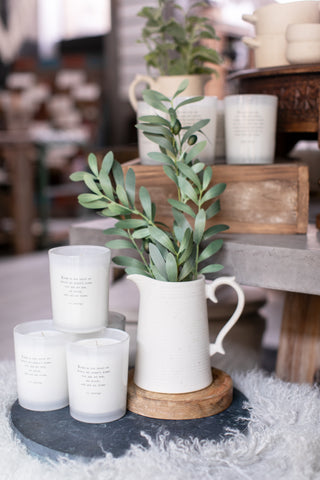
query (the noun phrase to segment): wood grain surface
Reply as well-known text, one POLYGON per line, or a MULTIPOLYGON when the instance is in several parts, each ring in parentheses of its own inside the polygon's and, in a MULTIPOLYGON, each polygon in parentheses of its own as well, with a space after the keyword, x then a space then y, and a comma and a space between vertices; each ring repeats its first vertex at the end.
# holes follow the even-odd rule
POLYGON ((142 389, 135 385, 133 379, 134 373, 133 369, 129 371, 128 388, 128 411, 152 418, 177 420, 202 418, 217 414, 229 407, 232 401, 233 395, 233 385, 231 377, 221 370, 213 368, 212 371, 213 377, 213 381, 207 388, 193 392, 178 394, 168 394, 152 392, 142 389))

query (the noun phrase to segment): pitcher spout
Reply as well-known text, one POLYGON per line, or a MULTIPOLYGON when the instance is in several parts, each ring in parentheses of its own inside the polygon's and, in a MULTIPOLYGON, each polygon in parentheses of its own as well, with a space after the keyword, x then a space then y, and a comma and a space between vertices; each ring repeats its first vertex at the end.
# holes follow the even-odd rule
POLYGON ((145 285, 147 283, 148 279, 150 280, 147 276, 139 274, 131 274, 127 276, 127 279, 131 280, 132 282, 136 284, 139 289, 140 289, 140 287, 145 285))

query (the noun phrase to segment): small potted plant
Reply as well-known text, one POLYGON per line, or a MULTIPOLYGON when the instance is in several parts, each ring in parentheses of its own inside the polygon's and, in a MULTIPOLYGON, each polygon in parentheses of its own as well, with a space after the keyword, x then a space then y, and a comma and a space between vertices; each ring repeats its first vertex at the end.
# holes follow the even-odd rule
POLYGON ((205 40, 220 40, 207 17, 197 15, 196 9, 208 6, 203 2, 196 2, 186 11, 172 0, 158 0, 158 7, 143 7, 138 14, 146 20, 139 42, 146 45, 148 52, 144 57, 148 69, 156 73, 155 77, 147 75, 137 75, 129 89, 129 100, 136 111, 136 104, 135 87, 142 82, 147 83, 151 88, 171 97, 183 79, 187 78, 189 83, 185 91, 186 96, 203 95, 205 83, 211 78, 211 74, 216 72, 215 65, 222 64, 222 58, 217 51, 204 44, 205 40))
POLYGON ((100 170, 95 155, 90 154, 88 159, 90 172, 76 172, 71 175, 71 180, 84 182, 91 192, 79 195, 79 203, 87 208, 97 210, 100 215, 117 219, 115 226, 106 230, 106 234, 119 236, 106 244, 112 249, 129 249, 132 255, 117 255, 112 259, 115 263, 124 267, 130 279, 138 285, 140 290, 140 303, 135 371, 135 382, 140 388, 154 392, 171 393, 191 392, 205 388, 212 382, 210 355, 217 352, 225 353, 221 341, 240 316, 244 301, 243 292, 233 278, 221 277, 210 283, 206 283, 204 275, 218 271, 223 267, 212 261, 214 254, 221 248, 223 241, 215 235, 227 229, 226 225, 212 225, 208 227, 208 223, 220 210, 219 197, 225 189, 225 184, 212 184, 212 168, 197 160, 198 155, 205 146, 205 141, 197 142, 197 135, 208 122, 205 118, 192 125, 181 125, 179 118, 179 109, 187 103, 196 102, 200 98, 194 97, 177 102, 177 98, 188 85, 184 80, 173 97, 169 98, 156 91, 144 90, 143 99, 161 113, 140 118, 137 126, 152 141, 160 147, 160 151, 149 153, 150 157, 162 163, 164 172, 175 185, 177 192, 176 198, 168 199, 168 208, 172 209, 174 219, 172 228, 156 221, 156 208, 147 189, 143 185, 136 196, 135 173, 130 167, 125 176, 123 169, 110 152, 105 155, 100 170), (228 284, 236 290, 239 301, 237 309, 216 339, 216 343, 209 347, 206 306, 206 298, 216 301, 214 291, 220 284, 228 284))

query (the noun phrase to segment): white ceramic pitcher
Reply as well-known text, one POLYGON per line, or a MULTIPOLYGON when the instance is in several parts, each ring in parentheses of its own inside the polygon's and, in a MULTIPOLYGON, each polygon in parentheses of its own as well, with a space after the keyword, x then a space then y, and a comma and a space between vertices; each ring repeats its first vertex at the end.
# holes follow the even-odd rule
POLYGON ((188 85, 182 94, 185 96, 201 96, 205 94, 204 89, 206 84, 211 78, 211 76, 206 74, 194 74, 192 75, 165 75, 154 78, 148 75, 137 75, 131 83, 129 87, 129 100, 134 110, 137 111, 137 99, 135 90, 138 85, 145 83, 152 89, 157 91, 169 97, 172 97, 180 84, 184 79, 188 79, 188 85))
POLYGON ((134 379, 135 384, 143 389, 155 392, 166 393, 185 393, 200 390, 210 385, 212 381, 212 372, 209 358, 215 353, 225 354, 222 342, 225 336, 235 324, 243 311, 245 300, 243 291, 233 277, 220 277, 213 281, 207 281, 201 274, 197 280, 186 282, 163 282, 142 275, 132 274, 127 277, 138 286, 140 293, 140 302, 137 335, 137 349, 134 379), (219 333, 214 344, 209 344, 209 332, 206 299, 217 302, 215 291, 219 285, 229 285, 236 291, 238 298, 237 306, 233 314, 219 333))

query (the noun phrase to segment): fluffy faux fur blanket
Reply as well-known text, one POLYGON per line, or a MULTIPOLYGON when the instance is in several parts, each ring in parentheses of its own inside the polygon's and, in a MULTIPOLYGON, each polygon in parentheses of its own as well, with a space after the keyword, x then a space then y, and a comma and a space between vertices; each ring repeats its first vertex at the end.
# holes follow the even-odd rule
POLYGON ((104 458, 87 463, 71 460, 62 460, 58 463, 52 462, 42 462, 28 454, 24 446, 16 440, 10 426, 8 417, 11 405, 16 398, 14 366, 13 362, 1 362, 0 367, 0 399, 1 403, 0 436, 0 480, 7 480, 141 480, 181 480, 206 479, 222 480, 255 479, 259 480, 270 479, 274 480, 285 479, 295 480, 320 479, 320 396, 318 388, 307 385, 300 385, 286 383, 258 371, 251 371, 245 374, 233 373, 232 376, 236 387, 246 395, 249 400, 251 419, 246 433, 233 432, 221 443, 189 441, 173 442, 160 437, 156 443, 149 440, 149 449, 134 447, 125 456, 115 459, 109 453, 104 458))

